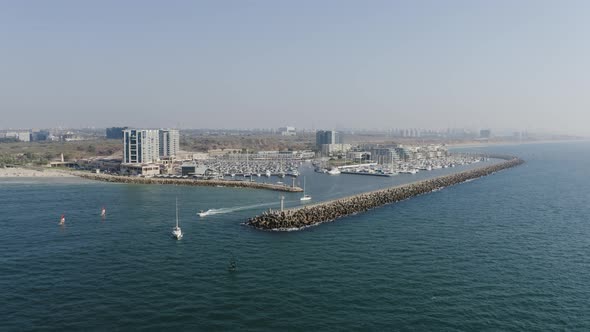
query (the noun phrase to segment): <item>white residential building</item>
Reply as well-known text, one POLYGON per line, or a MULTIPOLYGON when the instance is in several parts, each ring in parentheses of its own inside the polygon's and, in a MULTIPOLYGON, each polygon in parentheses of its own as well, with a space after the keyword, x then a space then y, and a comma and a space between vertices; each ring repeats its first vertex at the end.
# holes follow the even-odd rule
POLYGON ((159 129, 159 157, 176 157, 179 151, 179 144, 180 138, 178 129, 159 129))
POLYGON ((127 129, 123 131, 124 135, 123 142, 124 140, 124 146, 123 163, 138 163, 143 164, 150 163, 154 163, 159 160, 160 144, 160 139, 159 130, 131 129, 127 129))
POLYGON ((30 142, 30 137, 31 135, 29 131, 11 131, 5 133, 4 137, 9 138, 14 138, 22 142, 30 142))

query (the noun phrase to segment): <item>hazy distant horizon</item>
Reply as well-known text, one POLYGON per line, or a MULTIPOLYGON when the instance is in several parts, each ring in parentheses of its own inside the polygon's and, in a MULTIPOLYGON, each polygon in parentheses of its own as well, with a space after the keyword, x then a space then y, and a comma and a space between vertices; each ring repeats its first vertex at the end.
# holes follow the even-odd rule
POLYGON ((554 2, 546 1, 496 2, 438 1, 308 1, 286 2, 262 1, 172 1, 104 1, 88 2, 66 1, 8 1, 0 4, 0 35, 3 41, 0 68, 0 111, 4 128, 107 127, 118 126, 188 128, 276 128, 286 126, 314 129, 351 128, 441 128, 508 129, 590 136, 590 100, 586 89, 590 86, 590 44, 586 43, 590 30, 590 3, 583 1, 554 2))
MULTIPOLYGON (((438 133, 444 133, 450 130, 451 132, 456 134, 462 131, 478 136, 481 130, 491 130, 492 136, 512 136, 516 133, 523 135, 544 135, 567 136, 582 138, 590 138, 590 135, 582 135, 570 134, 553 130, 545 129, 539 129, 531 131, 515 128, 426 128, 422 127, 394 128, 295 128, 297 132, 313 134, 319 130, 335 130, 341 132, 359 134, 373 134, 380 133, 385 134, 389 133, 394 134, 396 130, 414 130, 425 131, 430 131, 438 133)), ((97 127, 8 127, 0 128, 0 132, 11 131, 36 130, 62 131, 75 130, 82 130, 103 131, 111 127, 126 127, 130 129, 178 129, 182 131, 246 131, 266 133, 278 133, 281 127, 257 127, 213 128, 171 127, 155 127, 119 125, 121 126, 97 127)))

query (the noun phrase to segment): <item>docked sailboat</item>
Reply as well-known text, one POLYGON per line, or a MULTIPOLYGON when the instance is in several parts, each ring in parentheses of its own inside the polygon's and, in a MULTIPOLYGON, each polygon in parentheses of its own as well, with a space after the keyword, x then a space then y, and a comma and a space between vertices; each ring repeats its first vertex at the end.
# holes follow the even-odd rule
POLYGON ((304 175, 303 182, 303 195, 300 199, 300 201, 306 201, 311 200, 312 197, 311 196, 306 194, 305 180, 305 176, 304 175))
POLYGON ((172 235, 175 239, 180 240, 183 236, 183 234, 181 228, 179 227, 178 212, 178 203, 176 198, 176 225, 173 229, 172 231, 172 235))

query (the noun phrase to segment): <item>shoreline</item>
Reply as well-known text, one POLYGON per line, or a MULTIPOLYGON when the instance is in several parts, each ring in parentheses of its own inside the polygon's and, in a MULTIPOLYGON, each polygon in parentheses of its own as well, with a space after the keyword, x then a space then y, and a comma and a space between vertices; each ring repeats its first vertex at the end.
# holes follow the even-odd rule
POLYGON ((363 193, 312 205, 277 211, 270 210, 247 220, 244 224, 260 230, 273 231, 292 231, 301 230, 324 223, 334 221, 340 218, 360 213, 389 204, 398 202, 418 196, 443 189, 447 187, 471 181, 475 179, 490 175, 499 171, 523 164, 524 160, 517 157, 501 155, 490 155, 489 158, 503 159, 503 162, 457 173, 419 181, 378 190, 363 193))
POLYGON ((262 189, 287 192, 302 192, 303 188, 275 184, 244 181, 220 180, 207 180, 185 179, 163 178, 148 178, 121 176, 101 174, 70 170, 58 169, 37 169, 21 167, 10 167, 6 168, 0 168, 0 179, 35 178, 78 178, 97 181, 115 183, 138 184, 152 184, 175 185, 199 186, 218 187, 245 188, 262 189))
POLYGON ((0 168, 0 178, 71 178, 76 176, 71 174, 70 174, 56 170, 46 169, 36 169, 20 167, 13 168, 9 167, 7 168, 0 168))
POLYGON ((512 142, 508 141, 504 142, 501 141, 497 142, 489 142, 485 143, 483 142, 479 143, 475 142, 459 143, 451 143, 446 145, 449 149, 460 148, 481 148, 503 146, 531 145, 538 144, 565 143, 589 142, 590 140, 585 138, 583 139, 555 140, 544 140, 534 141, 512 142))
POLYGON ((138 184, 150 184, 173 185, 199 186, 210 187, 221 187, 242 188, 263 189, 287 192, 303 192, 303 188, 274 184, 243 181, 221 180, 204 180, 177 178, 155 178, 135 177, 111 175, 91 173, 76 171, 64 171, 74 176, 90 180, 115 183, 138 184))

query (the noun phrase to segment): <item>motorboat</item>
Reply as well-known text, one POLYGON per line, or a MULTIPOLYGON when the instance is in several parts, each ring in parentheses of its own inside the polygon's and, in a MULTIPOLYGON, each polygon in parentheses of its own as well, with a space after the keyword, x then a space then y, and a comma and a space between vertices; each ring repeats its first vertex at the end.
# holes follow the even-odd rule
POLYGON ((207 216, 211 214, 211 210, 210 209, 206 211, 201 210, 201 211, 197 213, 200 216, 198 217, 203 217, 207 216))

